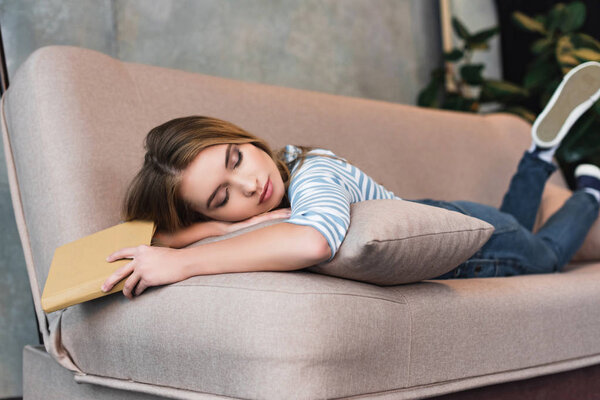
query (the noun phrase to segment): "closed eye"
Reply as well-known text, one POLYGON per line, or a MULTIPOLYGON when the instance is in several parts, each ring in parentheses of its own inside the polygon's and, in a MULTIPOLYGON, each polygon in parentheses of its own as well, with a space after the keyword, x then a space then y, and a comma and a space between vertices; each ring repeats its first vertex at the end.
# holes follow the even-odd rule
MULTIPOLYGON (((243 158, 243 154, 238 148, 238 160, 234 166, 234 169, 238 167, 239 167, 243 158)), ((223 202, 219 204, 216 208, 219 208, 223 206, 227 203, 229 197, 229 193, 227 188, 226 191, 226 196, 223 202)))

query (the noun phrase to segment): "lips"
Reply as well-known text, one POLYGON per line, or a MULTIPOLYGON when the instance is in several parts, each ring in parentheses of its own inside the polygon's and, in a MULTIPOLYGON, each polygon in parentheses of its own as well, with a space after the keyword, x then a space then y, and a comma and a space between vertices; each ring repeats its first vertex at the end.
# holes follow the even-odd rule
POLYGON ((262 203, 267 192, 267 190, 269 183, 270 180, 268 178, 267 181, 264 186, 263 188, 259 202, 260 203, 262 203))

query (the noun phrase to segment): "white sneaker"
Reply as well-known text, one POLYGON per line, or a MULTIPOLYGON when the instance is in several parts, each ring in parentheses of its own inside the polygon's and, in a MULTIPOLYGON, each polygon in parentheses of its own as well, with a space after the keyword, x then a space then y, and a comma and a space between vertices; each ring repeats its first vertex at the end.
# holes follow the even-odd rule
POLYGON ((540 147, 547 148, 558 145, 578 118, 594 104, 600 97, 600 62, 590 61, 579 65, 569 71, 563 78, 560 84, 551 97, 544 109, 535 120, 531 132, 534 143, 540 147))

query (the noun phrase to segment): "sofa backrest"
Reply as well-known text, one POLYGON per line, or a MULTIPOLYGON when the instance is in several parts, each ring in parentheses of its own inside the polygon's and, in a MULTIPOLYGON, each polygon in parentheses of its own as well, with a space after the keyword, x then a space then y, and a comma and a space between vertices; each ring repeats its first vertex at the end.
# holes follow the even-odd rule
MULTIPOLYGON (((483 115, 427 109, 413 106, 240 81, 196 73, 120 61, 97 51, 70 46, 48 46, 35 50, 20 67, 3 99, 3 125, 11 154, 7 160, 9 175, 13 174, 11 193, 30 274, 35 273, 38 289, 41 294, 55 248, 64 244, 119 223, 121 202, 127 186, 143 162, 143 140, 150 129, 172 118, 191 115, 206 115, 228 120, 265 139, 276 149, 289 143, 324 147, 346 158, 400 197, 408 199, 428 197, 447 200, 466 199, 499 206, 518 161, 530 142, 529 124, 509 114, 483 115)), ((556 173, 552 180, 564 187, 563 179, 556 173)))

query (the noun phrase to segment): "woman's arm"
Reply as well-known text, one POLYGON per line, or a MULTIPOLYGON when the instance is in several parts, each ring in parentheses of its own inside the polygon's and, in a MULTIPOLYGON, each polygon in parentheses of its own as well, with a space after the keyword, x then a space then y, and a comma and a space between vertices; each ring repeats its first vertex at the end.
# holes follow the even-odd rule
POLYGON ((227 234, 226 225, 218 221, 206 221, 204 222, 198 222, 172 233, 169 233, 165 231, 157 231, 153 237, 152 243, 178 249, 205 238, 213 236, 218 236, 227 234))
POLYGON ((227 239, 190 248, 176 249, 144 245, 119 249, 107 257, 108 263, 125 257, 134 259, 117 270, 103 283, 101 290, 107 292, 113 289, 114 285, 126 277, 122 293, 130 299, 142 293, 148 287, 173 283, 198 275, 256 271, 284 271, 300 269, 330 259, 330 248, 324 236, 314 227, 283 222, 261 228, 227 239))
POLYGON ((178 250, 183 261, 183 273, 186 278, 197 275, 258 271, 286 271, 299 269, 314 265, 329 258, 330 250, 328 243, 321 233, 313 227, 282 222, 245 233, 235 237, 190 248, 178 250))
POLYGON ((291 212, 290 208, 282 208, 254 216, 245 220, 237 222, 213 221, 198 222, 173 233, 168 233, 164 231, 157 231, 153 238, 152 243, 178 249, 185 247, 190 244, 211 236, 221 236, 268 220, 289 217, 291 212))

